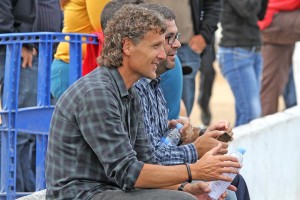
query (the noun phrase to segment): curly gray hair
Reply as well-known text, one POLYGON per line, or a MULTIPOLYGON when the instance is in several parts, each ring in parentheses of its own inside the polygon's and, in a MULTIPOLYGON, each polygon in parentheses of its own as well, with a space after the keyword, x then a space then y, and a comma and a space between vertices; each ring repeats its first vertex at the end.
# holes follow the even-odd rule
POLYGON ((122 55, 123 41, 124 38, 128 38, 132 40, 134 44, 139 43, 141 39, 143 39, 144 35, 150 31, 154 30, 162 34, 166 31, 167 26, 166 26, 164 18, 159 14, 150 10, 139 5, 126 5, 119 10, 118 10, 112 19, 108 23, 104 33, 105 37, 101 56, 97 59, 100 66, 114 67, 118 67, 122 65, 123 59, 122 55))

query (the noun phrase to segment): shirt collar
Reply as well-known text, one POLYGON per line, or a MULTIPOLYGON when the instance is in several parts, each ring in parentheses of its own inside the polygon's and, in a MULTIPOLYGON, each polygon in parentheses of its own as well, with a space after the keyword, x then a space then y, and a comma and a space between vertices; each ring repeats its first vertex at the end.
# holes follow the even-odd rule
POLYGON ((128 96, 131 90, 131 87, 128 91, 127 89, 124 81, 121 75, 117 69, 118 68, 110 68, 106 67, 111 74, 118 88, 119 92, 122 98, 123 97, 128 96))
POLYGON ((158 77, 152 80, 150 80, 150 83, 149 83, 152 88, 156 90, 158 87, 161 79, 158 77))

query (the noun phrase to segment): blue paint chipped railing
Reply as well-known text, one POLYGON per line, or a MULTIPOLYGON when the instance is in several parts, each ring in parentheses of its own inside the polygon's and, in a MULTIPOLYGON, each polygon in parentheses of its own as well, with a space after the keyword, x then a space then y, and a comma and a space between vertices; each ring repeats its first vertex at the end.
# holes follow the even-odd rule
POLYGON ((36 192, 45 188, 45 157, 47 145, 47 138, 51 118, 54 107, 50 101, 50 69, 53 58, 53 44, 60 42, 65 42, 69 43, 70 55, 70 61, 69 82, 70 85, 81 77, 82 57, 81 51, 82 43, 98 44, 96 35, 69 33, 71 34, 60 33, 43 32, 39 33, 22 33, 0 34, 0 46, 6 46, 6 56, 3 94, 1 115, 2 125, 0 125, 1 143, 1 163, 0 167, 1 171, 0 184, 0 200, 11 200, 31 193, 23 192, 16 192, 16 163, 17 159, 16 152, 16 146, 17 132, 32 134, 36 135, 36 192), (25 44, 34 44, 38 44, 38 71, 37 90, 37 105, 33 107, 18 108, 18 96, 20 72, 21 60, 21 47, 25 44))

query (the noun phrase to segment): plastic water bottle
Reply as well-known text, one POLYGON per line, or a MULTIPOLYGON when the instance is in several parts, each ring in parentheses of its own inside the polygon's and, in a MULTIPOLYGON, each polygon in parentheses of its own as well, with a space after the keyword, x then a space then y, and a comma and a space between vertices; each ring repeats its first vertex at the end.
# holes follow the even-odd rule
MULTIPOLYGON (((209 186, 211 190, 208 194, 211 199, 217 200, 226 190, 231 183, 232 182, 220 181, 213 181, 211 182, 210 182, 209 186)), ((231 155, 237 158, 240 164, 242 164, 243 160, 243 156, 246 150, 242 148, 237 148, 237 150, 233 153, 231 155)), ((224 175, 229 177, 233 179, 235 178, 236 174, 230 173, 232 174, 225 173, 224 175)))
POLYGON ((161 138, 161 142, 171 146, 177 146, 179 143, 181 136, 181 135, 179 131, 183 126, 182 124, 178 123, 174 129, 170 129, 165 135, 167 136, 161 138))

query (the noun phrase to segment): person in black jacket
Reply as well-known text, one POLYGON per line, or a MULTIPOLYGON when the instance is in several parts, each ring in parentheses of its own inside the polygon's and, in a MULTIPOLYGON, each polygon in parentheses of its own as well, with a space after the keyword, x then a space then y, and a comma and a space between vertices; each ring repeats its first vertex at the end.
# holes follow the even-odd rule
MULTIPOLYGON (((15 33, 45 31, 61 32, 62 24, 62 13, 61 13, 58 0, 0 0, 0 33, 15 33)), ((21 64, 19 88, 19 99, 18 106, 21 108, 25 107, 36 106, 37 102, 37 83, 38 65, 37 54, 38 50, 32 45, 23 45, 21 52, 21 64)), ((17 174, 16 189, 17 191, 28 192, 35 190, 35 185, 34 166, 32 169, 32 151, 35 146, 35 135, 18 133, 17 142, 17 174)), ((0 98, 2 103, 4 83, 4 72, 6 52, 5 46, 0 46, 0 98)), ((1 135, 0 137, 0 146, 1 144, 1 135)))
MULTIPOLYGON (((188 68, 192 68, 191 73, 184 74, 183 79, 183 93, 182 98, 186 107, 188 116, 190 115, 193 107, 194 102, 195 84, 195 78, 198 71, 201 66, 201 61, 202 55, 207 45, 211 44, 214 34, 217 29, 217 25, 219 21, 222 5, 220 0, 215 0, 211 1, 205 0, 189 0, 193 25, 193 33, 182 42, 182 48, 178 50, 178 55, 181 61, 183 68, 184 73, 188 68)), ((180 31, 180 25, 179 28, 180 31)))
POLYGON ((218 53, 218 58, 222 73, 228 82, 235 98, 235 103, 236 119, 235 126, 246 124, 252 120, 261 116, 260 88, 261 88, 262 61, 260 32, 257 23, 259 18, 263 17, 266 9, 265 0, 241 0, 237 1, 233 0, 224 1, 221 20, 222 30, 222 36, 218 53))

